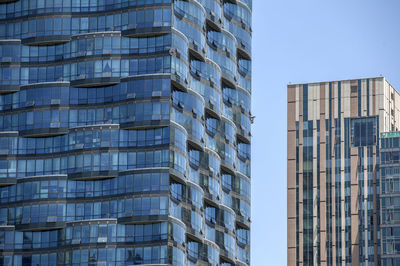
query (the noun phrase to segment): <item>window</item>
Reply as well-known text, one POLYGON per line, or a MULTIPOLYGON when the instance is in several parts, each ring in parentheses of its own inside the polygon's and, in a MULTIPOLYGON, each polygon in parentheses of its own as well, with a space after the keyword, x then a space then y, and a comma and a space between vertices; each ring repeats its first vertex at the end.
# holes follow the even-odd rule
POLYGON ((355 147, 369 146, 376 145, 377 141, 377 136, 378 132, 377 127, 377 117, 369 117, 367 118, 355 118, 351 120, 351 138, 352 146, 355 147))

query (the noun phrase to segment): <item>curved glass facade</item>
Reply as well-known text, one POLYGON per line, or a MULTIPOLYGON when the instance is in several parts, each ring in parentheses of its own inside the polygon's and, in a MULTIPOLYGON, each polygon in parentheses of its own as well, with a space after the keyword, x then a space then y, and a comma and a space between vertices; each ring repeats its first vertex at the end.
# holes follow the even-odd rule
POLYGON ((251 120, 251 0, 222 2, 214 0, 173 1, 169 0, 17 0, 0 3, 0 265, 123 265, 146 264, 173 265, 250 265, 250 180, 251 120))

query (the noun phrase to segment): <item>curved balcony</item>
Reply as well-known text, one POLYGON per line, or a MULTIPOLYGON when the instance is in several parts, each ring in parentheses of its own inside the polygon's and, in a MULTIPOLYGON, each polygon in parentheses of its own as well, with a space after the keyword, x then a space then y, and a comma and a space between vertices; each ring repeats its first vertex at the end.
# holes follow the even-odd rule
POLYGON ((237 171, 236 174, 240 173, 250 178, 251 174, 250 161, 246 162, 246 163, 240 160, 237 161, 237 168, 236 166, 237 171))
POLYGON ((180 59, 183 58, 187 63, 188 57, 189 42, 187 37, 181 32, 175 28, 172 28, 172 51, 170 48, 170 54, 171 56, 175 56, 180 59))
POLYGON ((248 246, 242 247, 237 241, 236 255, 237 265, 249 265, 250 263, 250 247, 248 246))
POLYGON ((252 72, 251 69, 251 62, 252 61, 241 58, 239 58, 238 63, 238 71, 241 76, 247 79, 251 79, 252 72))
POLYGON ((208 53, 211 60, 216 63, 220 67, 221 71, 221 80, 229 86, 234 88, 236 87, 237 79, 237 64, 235 59, 231 57, 226 57, 227 52, 221 53, 220 52, 221 50, 208 47, 208 53))
POLYGON ((243 249, 248 248, 250 247, 249 243, 243 243, 238 240, 236 242, 237 246, 243 249))
POLYGON ((186 226, 181 220, 171 216, 169 216, 169 239, 173 241, 174 241, 174 246, 177 246, 181 248, 185 246, 185 238, 186 226))
POLYGON ((84 167, 82 158, 83 154, 75 153, 69 153, 68 156, 63 156, 66 154, 50 156, 48 161, 51 165, 60 160, 69 160, 66 158, 71 158, 71 163, 65 168, 56 167, 48 171, 44 171, 43 166, 44 161, 36 157, 27 157, 32 158, 31 163, 41 164, 35 169, 19 169, 17 170, 13 167, 8 167, 5 165, 14 165, 19 163, 28 161, 24 158, 19 157, 15 159, 15 157, 11 157, 6 160, 1 160, 2 170, 1 177, 14 177, 16 176, 20 178, 35 176, 46 175, 72 174, 77 173, 95 171, 106 171, 119 170, 123 171, 128 170, 134 170, 140 168, 149 168, 168 167, 169 163, 168 160, 169 150, 165 148, 161 150, 152 150, 146 152, 150 159, 144 162, 138 162, 138 160, 134 154, 139 152, 130 152, 129 154, 115 151, 110 149, 104 149, 107 150, 101 153, 100 149, 96 149, 96 152, 89 153, 86 161, 91 160, 93 164, 84 167), (126 159, 128 155, 134 157, 130 159, 128 164, 127 160, 118 164, 116 159, 120 154, 126 159), (113 162, 109 161, 110 156, 114 158, 113 162), (75 159, 78 159, 77 163, 75 165, 75 159), (161 154, 161 161, 159 160, 160 156, 161 154), (102 161, 100 161, 100 157, 102 157, 102 161))
POLYGON ((190 88, 194 91, 201 95, 203 97, 205 104, 205 112, 215 118, 220 119, 221 115, 221 94, 219 89, 214 87, 209 86, 198 80, 192 76, 191 75, 190 84, 190 88))
MULTIPOLYGON (((166 34, 150 37, 138 37, 132 38, 126 37, 122 37, 120 32, 110 31, 112 32, 90 33, 75 35, 71 37, 71 41, 63 44, 43 46, 33 46, 21 45, 20 41, 11 40, 0 41, 0 66, 11 66, 20 67, 20 62, 26 63, 41 64, 53 62, 58 64, 62 64, 73 61, 78 58, 82 61, 95 58, 111 56, 115 59, 120 59, 121 55, 132 58, 132 56, 137 55, 141 57, 151 55, 156 55, 167 54, 171 47, 178 47, 179 42, 185 41, 183 36, 171 46, 171 34, 166 34), (138 43, 141 44, 139 50, 138 43), (37 51, 40 50, 40 55, 37 51)), ((174 31, 174 38, 178 39, 178 31, 174 31)), ((184 54, 187 58, 187 47, 184 54)))
MULTIPOLYGON (((119 130, 119 124, 103 124, 92 126, 82 126, 74 128, 70 128, 68 134, 57 137, 48 138, 44 137, 40 138, 29 138, 19 137, 18 132, 12 133, 3 131, 0 135, 2 141, 3 147, 0 147, 0 155, 43 155, 51 153, 59 153, 72 152, 76 151, 81 152, 85 150, 97 150, 102 151, 112 149, 130 149, 140 147, 145 143, 149 147, 165 147, 170 143, 168 127, 158 128, 147 128, 143 130, 119 130), (142 133, 144 137, 148 132, 152 132, 142 139, 138 140, 137 135, 142 133), (99 132, 105 132, 103 137, 98 136, 99 132), (153 137, 155 132, 160 138, 156 139, 153 137), (64 143, 61 148, 58 143, 64 143), (112 135, 112 141, 109 140, 112 135), (81 137, 86 136, 85 139, 81 137), (20 147, 14 149, 13 147, 20 147)), ((181 151, 186 151, 186 138, 182 141, 184 144, 184 148, 181 148, 181 151)))
POLYGON ((200 61, 196 60, 191 60, 190 64, 191 68, 190 71, 193 77, 205 84, 210 86, 213 87, 218 87, 220 86, 221 78, 221 69, 218 64, 207 58, 205 62, 200 61))
POLYGON ((229 119, 225 117, 222 117, 221 122, 222 120, 221 126, 223 126, 220 131, 224 133, 224 135, 223 136, 226 143, 230 143, 232 144, 236 143, 236 131, 237 129, 235 123, 229 119))
POLYGON ((1 178, 0 176, 0 187, 10 186, 13 185, 17 184, 17 178, 1 178))
POLYGON ((206 20, 207 24, 211 26, 213 28, 219 31, 223 27, 222 12, 222 8, 219 0, 198 0, 203 6, 205 8, 206 14, 206 20))
POLYGON ((250 219, 247 219, 241 216, 236 215, 236 222, 239 226, 244 228, 248 230, 250 230, 250 226, 251 222, 250 219))
POLYGON ((182 60, 172 55, 171 60, 171 82, 174 87, 184 92, 187 92, 187 88, 189 84, 188 81, 188 67, 186 63, 182 60))
MULTIPOLYGON (((106 13, 98 13, 92 16, 88 14, 87 10, 78 16, 82 19, 82 23, 73 23, 76 14, 73 19, 71 11, 60 14, 60 10, 44 14, 45 16, 34 14, 25 19, 19 18, 8 23, 11 28, 24 29, 29 27, 29 32, 26 30, 4 31, 0 32, 0 39, 26 39, 27 42, 35 43, 35 45, 64 42, 66 40, 62 37, 56 37, 53 39, 28 39, 32 37, 53 36, 66 36, 96 32, 115 31, 135 29, 143 29, 160 28, 171 26, 171 6, 162 5, 160 6, 153 6, 152 8, 140 9, 134 8, 121 10, 112 14, 106 13), (112 22, 105 25, 104 16, 110 17, 112 22), (123 13, 125 19, 121 21, 121 13, 123 13)), ((52 4, 50 0, 46 4, 52 4)), ((126 34, 133 34, 127 31, 126 34)), ((24 17, 26 17, 25 10, 24 17)))
POLYGON ((245 29, 250 32, 251 32, 251 11, 249 7, 245 4, 240 1, 233 0, 224 3, 224 16, 230 20, 233 20, 244 29, 245 29))
POLYGON ((134 37, 146 37, 157 36, 169 33, 171 32, 171 26, 157 26, 153 27, 139 28, 134 28, 128 29, 121 31, 121 35, 127 37, 133 38, 134 37))
POLYGON ((251 80, 244 78, 243 76, 239 74, 238 77, 238 82, 237 87, 243 90, 244 91, 246 91, 250 96, 251 94, 251 80))
POLYGON ((180 18, 184 18, 190 21, 196 25, 200 27, 204 26, 205 20, 206 9, 197 1, 187 1, 177 0, 175 1, 174 2, 174 10, 175 14, 179 16, 180 18))
POLYGON ((209 100, 210 101, 206 102, 205 108, 205 112, 212 117, 216 118, 217 119, 221 119, 221 116, 220 109, 219 109, 209 100))
MULTIPOLYGON (((28 5, 16 6, 17 2, 12 8, 8 8, 7 13, 4 14, 6 18, 17 18, 28 15, 47 14, 62 13, 73 14, 87 13, 112 12, 112 11, 117 12, 123 9, 134 9, 140 7, 170 7, 171 0, 157 1, 152 0, 150 1, 119 1, 99 1, 91 2, 89 7, 89 2, 81 2, 79 1, 75 2, 67 1, 62 2, 62 6, 60 5, 61 1, 53 0, 46 0, 46 6, 40 4, 41 2, 37 0, 30 0, 28 5)), ((0 4, 14 3, 19 0, 0 0, 0 4)))
POLYGON ((70 227, 86 225, 102 225, 100 224, 106 225, 113 224, 117 224, 117 218, 103 218, 99 219, 82 220, 78 221, 70 221, 66 222, 66 227, 70 227))
POLYGON ((70 81, 70 85, 73 87, 83 88, 88 87, 86 88, 97 87, 108 86, 115 85, 119 83, 120 83, 120 77, 107 77, 89 78, 85 78, 85 76, 82 77, 82 78, 70 81))
POLYGON ((238 42, 237 51, 238 55, 239 55, 247 60, 251 60, 252 59, 251 57, 251 53, 249 49, 241 42, 238 42))
POLYGON ((204 194, 204 201, 208 204, 213 206, 217 208, 219 208, 220 201, 220 197, 219 196, 215 196, 207 191, 205 191, 204 194))
POLYGON ((48 217, 47 222, 30 223, 28 222, 24 224, 19 224, 15 225, 15 230, 20 231, 28 232, 39 231, 44 231, 60 229, 64 228, 66 226, 66 222, 52 221, 57 219, 57 217, 48 217))
POLYGON ((171 82, 174 87, 182 91, 186 92, 187 90, 188 82, 186 78, 182 78, 178 73, 174 73, 172 74, 171 75, 171 82))
POLYGON ((21 56, 20 45, 21 47, 21 42, 18 38, 18 40, 4 39, 5 40, 0 40, 0 65, 8 67, 12 67, 13 65, 17 67, 20 67, 21 56))
POLYGON ((247 31, 241 27, 230 21, 226 19, 225 20, 225 29, 227 29, 230 33, 234 35, 237 41, 237 49, 242 49, 244 53, 246 53, 249 58, 251 54, 251 34, 247 31))
POLYGON ((250 203, 250 182, 251 184, 250 177, 249 177, 242 173, 238 171, 237 173, 236 171, 236 181, 234 182, 238 182, 240 184, 240 188, 236 189, 234 189, 236 190, 231 192, 234 197, 244 201, 248 203, 250 203))
POLYGON ((235 170, 234 163, 229 162, 225 160, 221 160, 221 169, 229 173, 230 174, 234 175, 235 174, 235 170))
POLYGON ((213 177, 209 176, 208 177, 208 182, 203 182, 206 184, 202 184, 202 189, 203 187, 204 192, 210 200, 212 200, 219 204, 220 203, 221 195, 221 191, 220 187, 221 187, 219 179, 221 178, 218 176, 213 177))
POLYGON ((236 56, 237 42, 235 36, 227 30, 223 30, 219 32, 210 30, 207 34, 208 38, 208 42, 209 46, 221 54, 231 59, 236 62, 236 56))
POLYGON ((214 30, 219 31, 221 31, 223 27, 223 23, 221 18, 217 18, 213 12, 211 11, 207 13, 206 18, 206 22, 208 26, 214 30))
POLYGON ((0 95, 5 94, 14 93, 20 91, 20 85, 0 85, 0 95))
POLYGON ((238 139, 242 142, 247 143, 245 144, 250 144, 251 140, 251 131, 250 133, 251 127, 251 121, 249 117, 245 114, 240 111, 236 109, 232 111, 234 112, 233 120, 237 127, 236 130, 236 134, 238 139))
POLYGON ((204 140, 202 139, 200 140, 195 137, 191 135, 188 135, 187 141, 189 145, 193 147, 193 148, 200 149, 198 150, 204 151, 205 146, 204 144, 204 140))
POLYGON ((193 41, 191 42, 189 42, 189 53, 194 57, 199 60, 203 61, 204 63, 206 56, 206 52, 205 48, 201 48, 193 41))
MULTIPOLYGON (((170 170, 170 174, 177 177, 182 180, 186 180, 187 170, 187 165, 188 165, 187 161, 188 161, 186 153, 181 151, 177 149, 170 149, 169 152, 170 154, 169 165, 171 169, 176 170, 174 171, 170 170)), ((173 146, 170 147, 174 148, 173 146)))
POLYGON ((206 147, 205 150, 204 154, 203 152, 202 164, 201 164, 203 169, 207 171, 208 171, 210 176, 214 177, 218 176, 220 172, 220 168, 221 160, 219 155, 214 151, 206 147))
POLYGON ((26 45, 35 46, 50 45, 54 45, 66 43, 70 41, 72 36, 68 35, 53 35, 51 36, 38 36, 26 38, 21 39, 21 44, 26 45))
POLYGON ((180 183, 184 183, 185 185, 186 181, 186 176, 181 172, 177 170, 172 167, 170 167, 169 172, 170 177, 180 183))
POLYGON ((141 216, 130 216, 118 218, 118 224, 148 224, 156 222, 161 222, 168 221, 168 215, 143 215, 141 216))
POLYGON ((219 221, 219 225, 220 225, 224 228, 224 232, 226 233, 230 232, 232 234, 235 228, 235 219, 236 215, 234 211, 230 208, 229 207, 222 204, 219 207, 219 209, 222 215, 219 217, 223 218, 219 221))
POLYGON ((94 171, 78 173, 69 174, 68 177, 69 179, 79 181, 99 180, 110 179, 116 177, 117 177, 119 172, 115 170, 110 170, 108 171, 94 171))
POLYGON ((181 19, 175 15, 174 27, 181 32, 187 37, 189 44, 189 52, 196 58, 201 61, 204 61, 206 56, 206 40, 202 24, 200 27, 189 21, 185 19, 181 19))
POLYGON ((246 163, 250 162, 251 158, 250 159, 250 145, 243 143, 238 143, 238 149, 237 158, 243 162, 246 163), (242 146, 246 146, 245 145, 249 147, 249 148, 245 148, 242 146), (246 151, 245 149, 246 149, 248 150, 246 151))
POLYGON ((5 231, 13 231, 15 230, 15 226, 13 225, 0 225, 0 231, 4 232, 5 231))
POLYGON ((233 264, 235 264, 235 255, 232 253, 224 249, 220 249, 220 257, 228 262, 229 262, 233 264))
POLYGON ((223 91, 223 97, 224 103, 225 103, 230 106, 234 106, 236 111, 240 110, 241 114, 250 114, 251 95, 248 91, 238 86, 239 87, 233 88, 228 86, 224 86, 223 91))
POLYGON ((193 118, 197 119, 201 119, 204 115, 204 107, 205 105, 204 100, 202 96, 196 92, 190 89, 189 88, 187 92, 175 91, 172 92, 172 100, 173 104, 178 110, 182 111, 184 110, 192 114, 193 118))
POLYGON ((229 84, 227 85, 234 88, 236 87, 237 77, 226 73, 227 72, 222 71, 221 78, 221 79, 224 83, 229 84))
POLYGON ((238 131, 236 135, 239 140, 247 144, 251 144, 251 137, 250 133, 246 133, 243 129, 238 129, 238 131))
POLYGON ((197 231, 192 228, 188 227, 186 229, 186 234, 191 238, 199 242, 202 242, 203 240, 203 235, 201 234, 197 231))
POLYGON ((219 262, 220 250, 221 250, 219 246, 215 243, 209 240, 205 239, 204 238, 203 242, 206 247, 204 248, 205 254, 203 255, 207 255, 202 259, 213 265, 214 265, 219 262))
POLYGON ((35 83, 23 85, 22 84, 21 89, 32 89, 41 88, 45 88, 52 87, 50 88, 57 87, 69 87, 70 83, 71 82, 65 81, 57 81, 53 82, 47 82, 35 83))
POLYGON ((126 122, 120 123, 120 128, 123 129, 130 130, 141 129, 145 129, 158 128, 165 127, 169 125, 169 120, 165 120, 161 119, 162 120, 156 120, 138 121, 126 122))
POLYGON ((171 121, 170 128, 170 144, 173 148, 178 150, 184 153, 186 153, 187 149, 187 132, 185 128, 181 125, 173 121, 171 121))
MULTIPOLYGON (((13 84, 28 84, 37 83, 67 81, 72 80, 72 81, 103 77, 104 78, 110 78, 105 80, 106 85, 115 84, 118 80, 112 79, 115 77, 124 77, 140 75, 157 75, 165 73, 171 74, 171 56, 164 54, 162 55, 155 55, 131 59, 123 59, 119 56, 108 55, 98 60, 90 59, 79 62, 64 61, 58 65, 50 65, 39 67, 30 65, 22 68, 11 68, 17 70, 15 75, 19 79, 11 80, 0 80, 0 83, 4 85, 13 84), (65 72, 61 71, 63 67, 68 69, 65 72), (21 78, 18 77, 21 69, 21 78), (138 67, 140 63, 140 68, 138 67)), ((96 84, 98 80, 94 80, 93 84, 85 84, 85 86, 98 86, 104 84, 96 84)), ((172 73, 177 70, 172 68, 172 73)), ((13 77, 13 72, 11 77, 13 77)))
POLYGON ((28 138, 29 137, 51 137, 63 135, 68 134, 69 130, 68 128, 63 127, 59 127, 59 123, 51 123, 52 128, 40 128, 36 129, 20 130, 19 132, 19 136, 28 138))
POLYGON ((186 185, 189 191, 190 203, 192 206, 192 210, 196 209, 201 212, 203 211, 203 204, 204 192, 202 188, 197 184, 189 180, 186 185))
POLYGON ((187 134, 187 139, 189 143, 191 143, 196 146, 200 146, 203 147, 204 145, 202 141, 203 138, 205 133, 203 125, 199 119, 196 119, 191 115, 186 112, 182 112, 177 110, 176 108, 172 108, 172 121, 173 121, 183 126, 186 130, 188 135, 187 134))

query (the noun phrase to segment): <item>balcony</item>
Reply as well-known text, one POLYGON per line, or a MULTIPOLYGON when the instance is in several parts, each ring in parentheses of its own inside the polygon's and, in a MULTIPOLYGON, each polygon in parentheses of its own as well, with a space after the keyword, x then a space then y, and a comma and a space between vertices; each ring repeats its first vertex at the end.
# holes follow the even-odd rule
POLYGON ((205 48, 200 48, 194 41, 190 43, 189 44, 189 51, 192 56, 199 60, 203 62, 205 62, 206 51, 205 48))
POLYGON ((113 178, 118 176, 118 171, 114 170, 109 170, 111 171, 95 171, 78 173, 70 174, 68 176, 69 179, 74 180, 79 180, 79 181, 83 180, 87 181, 88 180, 100 180, 113 178))
POLYGON ((57 217, 48 217, 48 221, 46 222, 31 223, 29 222, 22 224, 15 225, 15 230, 20 231, 26 232, 43 231, 61 229, 65 227, 65 222, 51 221, 57 219, 57 217))
POLYGON ((17 183, 17 178, 0 178, 0 187, 8 186, 13 185, 17 183))
POLYGON ((83 88, 88 87, 98 87, 114 85, 120 83, 120 77, 106 77, 90 78, 86 78, 86 74, 79 76, 78 79, 71 81, 70 84, 73 87, 83 88))
POLYGON ((135 27, 131 29, 123 30, 121 33, 122 36, 127 37, 148 37, 161 35, 166 34, 171 32, 171 27, 169 26, 157 26, 153 27, 139 28, 135 27))
POLYGON ((191 146, 202 151, 204 151, 204 145, 205 147, 204 141, 203 139, 199 139, 190 134, 188 134, 187 139, 187 143, 191 146))
POLYGON ((130 130, 145 129, 158 128, 165 127, 169 125, 169 120, 156 120, 138 121, 134 121, 133 117, 131 122, 120 123, 120 129, 130 130))
POLYGON ((17 92, 20 90, 20 86, 18 85, 0 85, 0 95, 3 94, 7 94, 17 92))
POLYGON ((175 74, 171 74, 171 82, 174 87, 179 90, 185 92, 187 92, 188 82, 186 78, 181 77, 178 73, 173 73, 175 74))
POLYGON ((147 224, 157 222, 164 222, 168 221, 168 215, 145 215, 137 216, 131 215, 133 216, 129 216, 118 218, 118 224, 147 224))
POLYGON ((22 137, 51 137, 63 135, 68 134, 69 131, 68 128, 59 127, 59 123, 51 123, 50 128, 31 129, 27 130, 23 130, 19 131, 19 135, 22 137))
POLYGON ((69 42, 71 40, 71 36, 67 35, 56 35, 52 36, 39 36, 26 38, 21 40, 21 44, 25 45, 36 46, 49 45, 53 45, 65 43, 69 42))
POLYGON ((220 32, 223 26, 223 23, 221 18, 216 17, 214 13, 211 10, 209 13, 208 11, 206 18, 206 22, 210 27, 219 32, 220 32))
POLYGON ((247 60, 251 60, 251 52, 249 48, 242 42, 238 40, 238 45, 237 50, 238 54, 242 56, 243 58, 247 60))

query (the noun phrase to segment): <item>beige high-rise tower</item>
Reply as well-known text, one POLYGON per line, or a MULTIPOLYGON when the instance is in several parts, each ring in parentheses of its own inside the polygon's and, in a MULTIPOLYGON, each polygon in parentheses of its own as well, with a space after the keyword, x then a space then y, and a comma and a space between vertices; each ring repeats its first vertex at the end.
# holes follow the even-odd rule
POLYGON ((287 195, 288 265, 379 265, 380 256, 379 177, 379 133, 398 130, 400 126, 400 96, 384 77, 288 85, 287 180, 287 195))

